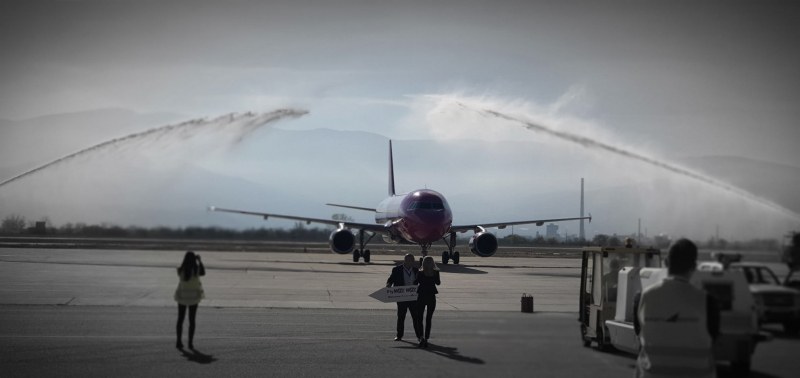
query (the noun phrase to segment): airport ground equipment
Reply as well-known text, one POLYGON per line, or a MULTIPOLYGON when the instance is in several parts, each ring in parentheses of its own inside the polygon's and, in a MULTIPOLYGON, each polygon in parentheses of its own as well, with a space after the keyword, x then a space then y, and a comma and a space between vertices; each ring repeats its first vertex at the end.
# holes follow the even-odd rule
POLYGON ((534 305, 533 296, 525 293, 524 292, 521 298, 521 312, 529 313, 533 313, 534 305))
POLYGON ((581 280, 579 298, 579 319, 582 339, 585 346, 590 346, 594 341, 600 349, 607 349, 611 346, 606 321, 614 319, 618 302, 617 297, 619 278, 618 272, 624 267, 644 268, 661 266, 661 255, 659 250, 654 249, 630 248, 588 247, 582 251, 581 280))
MULTIPOLYGON (((662 281, 668 274, 667 269, 660 266, 660 255, 658 251, 648 250, 598 248, 584 251, 581 286, 581 331, 584 345, 589 346, 594 340, 600 349, 615 349, 634 354, 640 349, 639 339, 634 330, 633 319, 635 315, 634 298, 644 288, 662 281), (625 256, 624 263, 617 268, 612 261, 625 256), (611 279, 612 273, 617 275, 615 280, 611 279)), ((720 307, 720 334, 714 344, 715 360, 729 362, 736 372, 747 372, 750 368, 751 357, 758 342, 770 339, 768 334, 759 332, 755 303, 743 271, 723 268, 721 262, 702 263, 699 268, 692 276, 691 283, 716 297, 720 307)))
POLYGON ((800 290, 800 278, 796 278, 800 275, 800 233, 794 232, 787 236, 790 236, 792 242, 790 246, 784 247, 782 261, 787 264, 789 271, 784 281, 784 286, 792 287, 800 290), (793 279, 793 274, 796 277, 793 279), (795 273, 799 273, 796 276, 795 273))
POLYGON ((753 296, 759 324, 766 324, 775 323, 782 324, 786 334, 797 335, 800 331, 800 290, 785 285, 789 281, 782 283, 767 265, 757 263, 738 262, 730 264, 728 270, 741 272, 747 280, 749 290, 753 296))

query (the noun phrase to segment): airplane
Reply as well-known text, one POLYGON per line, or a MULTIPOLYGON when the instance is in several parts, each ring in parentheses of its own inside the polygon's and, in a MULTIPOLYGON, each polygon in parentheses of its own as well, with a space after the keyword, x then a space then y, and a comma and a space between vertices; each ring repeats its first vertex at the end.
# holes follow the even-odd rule
POLYGON ((385 242, 392 244, 416 244, 420 246, 422 257, 426 256, 432 243, 442 239, 449 249, 442 253, 442 264, 447 264, 451 259, 455 265, 460 263, 460 253, 455 250, 457 233, 474 232, 469 241, 470 252, 481 257, 489 257, 494 255, 498 246, 496 237, 485 229, 495 227, 502 229, 508 226, 524 224, 535 224, 541 227, 544 223, 587 219, 591 222, 591 214, 587 217, 580 217, 502 222, 479 224, 453 225, 452 211, 443 194, 430 189, 419 189, 403 194, 396 194, 395 190, 392 145, 391 139, 389 145, 389 166, 388 197, 373 208, 328 203, 325 205, 371 212, 375 212, 375 223, 361 223, 342 220, 324 219, 222 208, 214 206, 208 207, 210 211, 224 212, 258 216, 267 221, 269 217, 330 225, 337 227, 328 238, 331 252, 338 254, 352 254, 354 262, 358 262, 362 257, 365 263, 370 263, 370 250, 365 248, 375 235, 380 234, 385 242), (357 230, 358 242, 355 234, 350 230, 357 230), (365 242, 366 233, 370 234, 365 242))

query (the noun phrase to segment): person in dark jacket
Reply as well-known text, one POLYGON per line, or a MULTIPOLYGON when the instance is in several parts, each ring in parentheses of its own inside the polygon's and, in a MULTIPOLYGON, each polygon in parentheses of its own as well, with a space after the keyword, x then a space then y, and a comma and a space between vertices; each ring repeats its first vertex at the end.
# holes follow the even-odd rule
POLYGON ((418 298, 417 304, 418 308, 418 317, 420 320, 420 327, 421 329, 423 313, 425 316, 425 328, 424 337, 420 341, 419 347, 428 347, 427 341, 430 337, 432 317, 436 307, 436 294, 438 294, 438 290, 436 286, 441 284, 439 271, 435 264, 434 260, 431 256, 427 256, 423 259, 422 268, 415 282, 418 286, 417 290, 418 298), (424 313, 427 306, 427 314, 424 313))
MULTIPOLYGON (((387 287, 398 286, 408 286, 415 285, 419 272, 418 268, 414 266, 415 259, 413 255, 407 254, 404 258, 404 263, 393 268, 390 276, 387 281, 387 287)), ((397 302, 397 332, 394 341, 401 341, 404 334, 404 325, 407 311, 411 313, 412 321, 416 336, 419 342, 422 336, 422 327, 421 320, 418 315, 417 302, 416 300, 409 301, 397 302)))

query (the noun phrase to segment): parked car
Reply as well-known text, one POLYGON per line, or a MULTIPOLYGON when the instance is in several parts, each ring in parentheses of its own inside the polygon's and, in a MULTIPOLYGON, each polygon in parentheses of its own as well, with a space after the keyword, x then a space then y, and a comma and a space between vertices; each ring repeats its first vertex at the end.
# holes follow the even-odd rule
POLYGON ((800 290, 784 286, 768 266, 757 263, 734 262, 730 264, 729 269, 742 270, 748 282, 750 290, 753 295, 758 315, 759 324, 778 323, 783 325, 785 332, 795 335, 800 333, 800 290))

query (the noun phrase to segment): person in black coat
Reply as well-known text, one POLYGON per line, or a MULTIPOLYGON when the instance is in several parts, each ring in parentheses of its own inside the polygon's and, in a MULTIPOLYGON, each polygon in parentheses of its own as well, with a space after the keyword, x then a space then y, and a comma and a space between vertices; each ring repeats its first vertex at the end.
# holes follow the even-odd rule
MULTIPOLYGON (((398 286, 408 286, 416 284, 416 280, 419 273, 418 268, 414 266, 415 259, 412 254, 405 255, 403 264, 393 268, 390 276, 387 281, 387 287, 398 286)), ((416 299, 411 301, 397 302, 397 332, 394 340, 398 341, 402 340, 404 333, 404 326, 406 313, 410 311, 412 318, 412 322, 418 341, 422 338, 422 325, 421 320, 418 315, 417 303, 416 299)))
POLYGON ((428 343, 427 341, 430 337, 432 317, 436 307, 436 294, 438 294, 438 290, 436 286, 441 284, 439 271, 435 264, 434 260, 431 256, 427 256, 423 259, 422 268, 414 284, 418 284, 417 292, 418 296, 417 306, 419 311, 418 316, 420 320, 420 328, 422 328, 422 317, 426 307, 427 309, 424 337, 420 341, 420 347, 427 347, 428 343))

